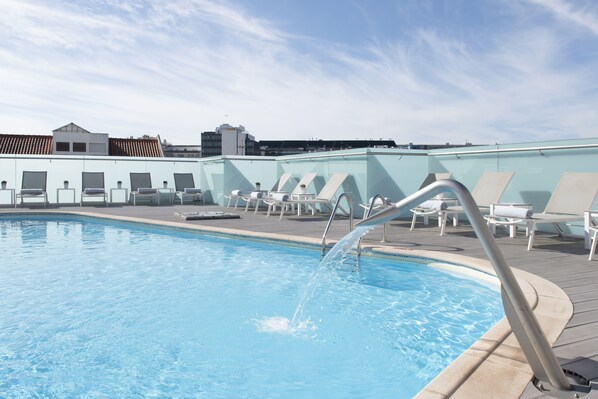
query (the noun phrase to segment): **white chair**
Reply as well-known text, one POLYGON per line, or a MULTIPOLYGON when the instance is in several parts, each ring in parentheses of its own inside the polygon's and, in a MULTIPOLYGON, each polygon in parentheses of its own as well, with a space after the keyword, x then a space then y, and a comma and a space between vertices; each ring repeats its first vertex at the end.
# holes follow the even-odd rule
MULTIPOLYGON (((224 195, 225 198, 228 199, 227 206, 225 207, 229 208, 233 200, 235 201, 234 206, 234 210, 236 210, 238 206, 240 200, 246 201, 246 211, 248 208, 249 204, 255 200, 256 204, 256 212, 259 205, 259 201, 256 196, 252 197, 251 194, 244 194, 242 190, 237 189, 232 191, 229 195, 224 195)), ((283 173, 273 187, 271 191, 282 191, 283 187, 285 186, 292 176, 292 173, 283 173)), ((260 191, 257 187, 254 191, 260 191)))
POLYGON ((285 205, 296 205, 300 206, 305 204, 311 206, 312 210, 312 215, 315 215, 315 208, 318 204, 326 206, 332 209, 331 206, 334 202, 336 193, 350 174, 346 173, 336 173, 331 176, 318 195, 313 198, 309 198, 313 195, 305 193, 306 194, 297 194, 297 199, 294 199, 288 196, 284 197, 286 194, 281 197, 273 197, 273 200, 268 202, 269 207, 267 217, 269 217, 271 210, 275 206, 281 206, 281 212, 279 218, 281 221, 284 214, 285 205))
POLYGON ((102 198, 102 202, 107 206, 108 198, 108 194, 105 189, 104 182, 104 172, 82 172, 82 188, 81 193, 80 206, 82 206, 85 198, 93 197, 94 198, 102 198))
MULTIPOLYGON (((276 211, 277 200, 272 196, 282 194, 288 194, 290 198, 303 194, 305 194, 317 175, 318 174, 314 172, 310 172, 303 175, 301 179, 290 193, 282 191, 270 191, 265 197, 261 197, 263 202, 268 205, 268 216, 272 211, 276 211)), ((294 204, 288 204, 294 213, 294 204)), ((257 206, 256 211, 257 213, 257 206)))
POLYGON ((598 241, 597 239, 598 233, 598 227, 589 227, 589 231, 591 234, 591 247, 589 256, 589 260, 592 261, 595 253, 598 241))
POLYGON ((521 221, 529 230, 528 251, 532 250, 535 234, 536 226, 539 224, 548 223, 553 225, 557 230, 559 236, 563 236, 563 231, 559 225, 571 222, 584 221, 584 212, 590 209, 598 192, 598 173, 581 173, 565 172, 559 181, 546 206, 544 212, 540 213, 534 213, 530 219, 521 221))
MULTIPOLYGON (((434 202, 427 202, 409 210, 413 213, 413 215, 410 230, 411 232, 415 227, 416 220, 418 216, 422 216, 424 220, 424 224, 428 225, 428 218, 434 215, 438 216, 438 224, 441 229, 441 236, 444 233, 442 219, 443 214, 438 211, 442 210, 434 206, 430 207, 426 205, 434 205, 434 202)), ((452 174, 449 172, 442 172, 440 173, 429 173, 420 186, 418 190, 419 190, 438 180, 450 179, 452 174)), ((445 196, 441 194, 433 198, 434 200, 441 199, 445 196)), ((439 203, 440 207, 444 207, 446 210, 446 206, 439 203)))
MULTIPOLYGON (((515 172, 510 171, 508 172, 485 172, 480 178, 471 193, 480 211, 488 213, 492 204, 498 203, 512 178, 515 172)), ((453 225, 458 226, 458 215, 465 212, 462 206, 456 205, 454 206, 449 206, 444 210, 440 210, 441 224, 441 236, 444 232, 449 214, 453 216, 453 225)))

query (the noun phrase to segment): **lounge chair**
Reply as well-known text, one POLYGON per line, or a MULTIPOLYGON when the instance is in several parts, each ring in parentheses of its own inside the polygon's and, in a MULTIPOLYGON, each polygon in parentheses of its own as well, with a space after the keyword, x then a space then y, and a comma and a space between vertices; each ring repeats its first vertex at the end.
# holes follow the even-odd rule
POLYGON ((158 189, 152 188, 151 179, 150 173, 134 173, 130 173, 131 189, 131 194, 133 198, 133 205, 136 206, 136 197, 146 197, 150 198, 150 203, 152 198, 156 198, 157 204, 160 205, 160 197, 158 189))
POLYGON ((175 198, 176 196, 180 197, 181 205, 183 205, 185 196, 190 197, 192 201, 196 199, 201 199, 203 204, 205 204, 205 200, 202 194, 201 189, 195 187, 194 178, 192 173, 174 173, 175 187, 175 198))
MULTIPOLYGON (((236 210, 239 204, 239 200, 243 200, 247 202, 252 202, 257 196, 252 197, 251 194, 244 194, 242 190, 237 189, 232 191, 229 195, 224 195, 224 198, 228 199, 227 206, 225 207, 229 208, 231 204, 231 201, 235 201, 233 210, 236 210)), ((282 191, 287 182, 289 181, 292 176, 292 173, 283 173, 270 191, 282 191)), ((252 192, 263 192, 258 187, 252 192)))
MULTIPOLYGON (((553 224, 557 231, 559 236, 563 236, 563 232, 559 225, 560 224, 584 220, 584 212, 590 209, 598 192, 598 173, 579 173, 567 172, 563 174, 542 213, 534 213, 528 218, 523 218, 517 221, 525 225, 529 232, 528 251, 532 249, 537 224, 546 223, 553 224)), ((502 222, 496 217, 489 219, 489 224, 499 224, 502 222)))
POLYGON ((294 199, 286 194, 275 194, 272 200, 268 202, 269 208, 267 215, 269 217, 271 209, 275 206, 281 206, 280 221, 282 219, 286 205, 296 205, 300 206, 304 204, 310 205, 312 208, 312 215, 315 215, 315 206, 319 204, 324 205, 332 209, 331 206, 334 202, 335 194, 342 185, 349 175, 348 173, 336 173, 331 176, 318 195, 313 198, 308 198, 309 194, 297 194, 298 199, 294 199))
MULTIPOLYGON (((438 223, 442 230, 442 218, 438 208, 443 207, 442 202, 435 201, 431 202, 426 201, 426 202, 410 210, 413 214, 410 230, 412 231, 415 227, 416 220, 417 216, 422 216, 424 219, 424 224, 428 225, 428 218, 432 215, 438 215, 438 223)), ((418 190, 419 190, 438 180, 450 179, 452 174, 449 172, 442 172, 440 173, 429 173, 420 186, 418 190)), ((443 194, 435 197, 434 200, 440 200, 443 198, 443 194)), ((443 235, 443 231, 441 231, 441 235, 443 235)))
MULTIPOLYGON (((270 191, 267 196, 260 198, 264 203, 268 205, 268 214, 276 208, 277 202, 273 196, 281 194, 289 194, 291 198, 300 194, 304 194, 306 189, 310 186, 317 175, 318 174, 314 172, 310 172, 305 174, 297 184, 293 190, 289 193, 281 191, 270 191)), ((294 205, 290 204, 293 210, 294 212, 294 205)), ((257 211, 257 204, 256 206, 256 213, 257 211)))
MULTIPOLYGON (((589 261, 593 260, 596 249, 598 242, 598 227, 593 226, 589 226, 591 227, 588 227, 588 232, 590 233, 591 237, 591 245, 589 257, 589 261)), ((590 213, 590 217, 596 216, 598 212, 594 211, 590 213)))
MULTIPOLYGON (((20 198, 22 206, 24 198, 44 198, 44 207, 46 207, 48 203, 48 196, 46 190, 47 171, 23 171, 22 178, 22 188, 16 195, 16 200, 20 198)), ((15 208, 16 206, 16 201, 15 200, 15 208)))
MULTIPOLYGON (((491 205, 499 202, 502 196, 513 176, 515 172, 485 172, 478 181, 471 194, 481 212, 489 212, 491 205)), ((453 225, 457 227, 458 221, 458 215, 465 212, 463 207, 458 205, 449 205, 447 200, 439 199, 435 206, 435 211, 439 215, 440 221, 440 235, 444 235, 447 219, 449 215, 453 215, 453 225)))
POLYGON ((82 206, 84 198, 89 197, 93 197, 97 198, 101 197, 104 205, 107 205, 108 199, 108 194, 105 189, 104 182, 104 172, 82 172, 82 188, 81 193, 80 206, 82 206))

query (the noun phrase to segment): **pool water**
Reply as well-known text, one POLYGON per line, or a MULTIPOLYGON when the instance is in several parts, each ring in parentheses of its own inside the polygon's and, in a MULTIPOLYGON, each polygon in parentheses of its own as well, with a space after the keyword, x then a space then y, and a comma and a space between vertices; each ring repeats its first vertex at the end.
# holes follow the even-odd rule
POLYGON ((156 227, 69 217, 0 217, 0 397, 89 398, 410 398, 503 316, 498 287, 418 264, 370 258, 329 266, 320 272, 304 307, 302 328, 290 331, 283 325, 293 314, 320 259, 319 251, 217 237, 156 227))

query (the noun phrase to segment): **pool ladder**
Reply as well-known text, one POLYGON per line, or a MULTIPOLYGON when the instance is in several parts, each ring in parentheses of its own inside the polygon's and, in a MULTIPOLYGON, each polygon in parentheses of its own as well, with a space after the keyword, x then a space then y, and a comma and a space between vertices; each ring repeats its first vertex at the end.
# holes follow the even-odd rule
POLYGON ((590 398, 598 397, 598 386, 592 382, 590 386, 570 383, 561 367, 518 282, 512 270, 507 263, 483 217, 475 201, 465 186, 454 180, 439 180, 412 194, 390 207, 361 221, 357 225, 370 226, 388 222, 399 216, 401 211, 415 207, 424 201, 444 192, 453 192, 463 207, 464 211, 467 216, 501 283, 502 300, 506 317, 535 376, 534 385, 545 394, 560 397, 577 398, 581 397, 590 398))
POLYGON ((349 232, 353 231, 353 202, 350 196, 346 193, 342 193, 338 198, 334 206, 328 222, 325 229, 322 237, 321 246, 321 255, 324 256, 326 251, 327 244, 326 243, 326 237, 330 228, 331 224, 335 217, 337 209, 340 207, 340 202, 342 198, 346 198, 349 208, 349 232))

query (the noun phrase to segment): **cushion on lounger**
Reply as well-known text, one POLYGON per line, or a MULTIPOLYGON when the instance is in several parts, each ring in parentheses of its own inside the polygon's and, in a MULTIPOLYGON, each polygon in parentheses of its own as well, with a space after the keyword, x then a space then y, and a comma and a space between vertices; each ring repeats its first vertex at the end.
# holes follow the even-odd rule
MULTIPOLYGON (((391 202, 389 198, 385 198, 383 199, 379 197, 377 197, 373 205, 376 206, 390 205, 391 202)), ((368 206, 372 201, 373 197, 371 197, 368 201, 368 206)))
POLYGON ((40 195, 44 194, 44 190, 42 189, 23 189, 19 192, 23 195, 40 195))
POLYGON ((498 205, 494 207, 494 215, 509 218, 515 218, 522 219, 531 218, 533 214, 533 210, 531 209, 512 206, 498 206, 498 205))
POLYGON ((420 208, 428 209, 443 210, 447 209, 448 206, 446 202, 441 200, 428 200, 419 205, 420 208))
POLYGON ((250 198, 258 199, 263 197, 263 192, 259 191, 253 191, 255 192, 251 192, 250 196, 252 197, 250 198))
POLYGON ((139 193, 137 194, 153 194, 157 193, 157 189, 153 188, 138 188, 137 192, 139 193))
POLYGON ((272 195, 272 199, 276 200, 274 201, 279 201, 283 202, 288 201, 289 197, 288 194, 282 193, 275 193, 272 195))
POLYGON ((201 189, 197 188, 185 188, 184 191, 184 193, 189 194, 201 194, 201 189))
POLYGON ((241 196, 242 194, 242 190, 232 190, 231 195, 234 196, 241 196))
POLYGON ((85 194, 93 195, 98 194, 104 194, 106 193, 105 189, 101 188, 86 188, 84 191, 85 194))

